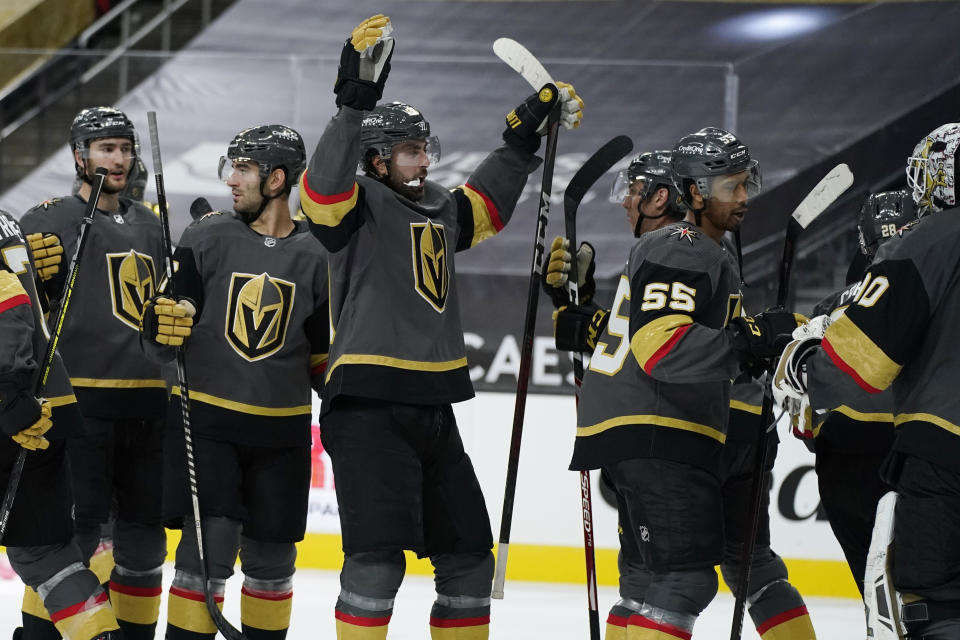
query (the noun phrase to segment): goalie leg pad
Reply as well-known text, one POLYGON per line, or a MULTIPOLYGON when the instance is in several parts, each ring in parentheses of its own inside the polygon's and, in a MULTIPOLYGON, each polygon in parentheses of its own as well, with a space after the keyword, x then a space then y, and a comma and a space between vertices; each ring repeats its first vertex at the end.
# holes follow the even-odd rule
POLYGON ((405 574, 405 557, 402 551, 377 551, 346 554, 340 576, 341 589, 335 608, 337 637, 342 640, 374 640, 385 639, 394 604, 394 599, 405 574))
POLYGON ((867 623, 867 635, 877 640, 897 640, 904 637, 906 631, 900 620, 901 597, 894 587, 892 577, 888 570, 888 556, 894 533, 894 515, 898 495, 894 492, 888 492, 878 503, 875 525, 867 558, 864 580, 864 601, 867 623))

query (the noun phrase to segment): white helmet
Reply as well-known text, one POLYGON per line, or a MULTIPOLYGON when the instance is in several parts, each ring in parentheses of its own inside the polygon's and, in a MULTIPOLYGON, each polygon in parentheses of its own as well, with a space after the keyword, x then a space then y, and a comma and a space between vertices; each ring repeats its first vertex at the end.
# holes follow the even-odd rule
POLYGON ((960 146, 960 123, 948 123, 939 127, 922 139, 916 146, 912 154, 908 159, 906 168, 907 182, 918 211, 921 215, 957 206, 958 202, 956 187, 956 166, 958 150, 960 146))

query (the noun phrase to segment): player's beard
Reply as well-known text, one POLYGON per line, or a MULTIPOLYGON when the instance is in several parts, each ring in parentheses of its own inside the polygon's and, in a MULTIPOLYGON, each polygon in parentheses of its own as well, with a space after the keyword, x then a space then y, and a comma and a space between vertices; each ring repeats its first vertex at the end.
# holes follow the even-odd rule
MULTIPOLYGON (((109 179, 111 175, 108 173, 103 183, 102 192, 110 195, 114 195, 122 192, 126 188, 130 174, 128 169, 126 173, 122 184, 118 187, 112 185, 109 179)), ((94 181, 96 168, 94 167, 92 171, 89 165, 86 169, 86 181, 92 185, 94 181)))
MULTIPOLYGON (((417 202, 423 199, 425 192, 425 183, 421 186, 411 186, 391 167, 385 179, 386 183, 396 192, 411 201, 417 202)), ((417 175, 414 179, 422 177, 425 182, 427 175, 426 169, 421 176, 417 175)))

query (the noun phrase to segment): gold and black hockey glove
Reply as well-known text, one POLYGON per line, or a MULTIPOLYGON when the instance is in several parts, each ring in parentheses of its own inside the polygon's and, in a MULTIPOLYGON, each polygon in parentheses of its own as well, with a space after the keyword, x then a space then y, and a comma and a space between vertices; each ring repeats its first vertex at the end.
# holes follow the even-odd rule
POLYGON ((774 308, 760 313, 753 317, 741 316, 732 319, 727 328, 729 333, 731 349, 741 364, 741 368, 755 378, 760 377, 764 371, 772 369, 772 360, 779 357, 784 348, 791 342, 793 330, 806 322, 806 317, 788 311, 774 308))
POLYGON ((373 109, 382 96, 385 83, 389 73, 394 44, 390 19, 382 14, 377 14, 365 20, 356 27, 344 44, 334 88, 337 107, 346 106, 356 109, 368 111, 373 109))
POLYGON ((52 411, 49 401, 44 400, 39 400, 40 414, 35 422, 11 436, 14 441, 23 448, 32 451, 47 449, 49 446, 49 441, 43 435, 51 429, 53 423, 51 419, 52 411))
POLYGON ((595 306, 570 305, 561 307, 553 313, 556 348, 561 351, 575 351, 592 353, 596 345, 597 340, 605 327, 609 318, 609 311, 595 306))
MULTIPOLYGON (((569 297, 566 287, 572 264, 572 256, 569 251, 569 240, 560 236, 556 236, 552 243, 549 256, 544 262, 542 284, 544 290, 550 298, 555 308, 559 308, 569 303, 569 297)), ((591 244, 585 242, 581 242, 577 252, 578 294, 578 302, 582 305, 588 304, 592 299, 596 289, 595 274, 595 251, 591 244)))
POLYGON ((30 249, 37 274, 42 282, 51 279, 59 272, 63 257, 64 250, 59 237, 54 234, 33 233, 26 236, 30 249))
POLYGON ((556 85, 549 83, 543 86, 539 92, 531 95, 522 103, 507 114, 506 119, 507 128, 503 131, 503 138, 506 143, 526 153, 533 154, 539 149, 545 121, 560 98, 558 89, 556 85))
POLYGON ((0 384, 0 426, 3 432, 24 448, 31 450, 45 449, 50 445, 43 435, 52 427, 51 415, 52 411, 49 402, 37 399, 30 393, 25 391, 23 386, 27 381, 23 380, 18 383, 0 384))
POLYGON ((155 297, 145 303, 141 320, 140 331, 146 338, 158 344, 175 347, 182 346, 187 338, 191 335, 195 306, 189 299, 183 298, 177 301, 166 297, 155 297))

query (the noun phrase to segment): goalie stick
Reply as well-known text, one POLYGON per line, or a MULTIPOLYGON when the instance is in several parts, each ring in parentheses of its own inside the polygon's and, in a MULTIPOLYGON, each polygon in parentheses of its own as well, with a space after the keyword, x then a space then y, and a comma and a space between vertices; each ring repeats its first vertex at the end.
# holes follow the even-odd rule
MULTIPOLYGON (((228 640, 246 640, 245 636, 225 619, 217 605, 210 584, 206 562, 199 505, 196 467, 193 449, 189 394, 185 357, 185 346, 176 347, 177 374, 180 391, 180 401, 187 461, 189 483, 204 597, 207 610, 219 632, 228 640)), ((156 112, 150 111, 147 113, 157 192, 157 202, 163 237, 164 258, 166 279, 170 297, 176 301, 175 292, 173 249, 170 233, 169 216, 166 199, 161 160, 156 112)))
MULTIPOLYGON (((66 313, 79 272, 83 249, 86 243, 88 229, 93 222, 96 209, 108 169, 100 167, 95 170, 95 175, 78 234, 77 245, 70 264, 69 273, 60 296, 60 303, 53 323, 53 327, 42 362, 34 393, 34 398, 41 398, 47 382, 66 317, 66 313)), ((14 462, 0 509, 0 541, 3 540, 9 520, 26 459, 27 450, 21 447, 14 462)))
MULTIPOLYGON (((576 220, 578 208, 588 190, 613 166, 632 151, 633 143, 629 137, 621 135, 610 140, 587 160, 568 183, 564 193, 564 212, 565 232, 573 257, 567 283, 571 304, 579 304, 576 220)), ((600 629, 597 593, 592 510, 592 493, 589 471, 583 469, 580 473, 580 486, 588 598, 588 613, 591 640, 600 640, 600 629)), ((583 353, 574 350, 573 359, 576 398, 578 405, 583 375, 583 353)))
MULTIPOLYGON (((538 208, 536 233, 525 317, 513 421, 509 452, 499 539, 492 593, 494 599, 503 599, 503 593, 518 469, 527 392, 532 362, 532 351, 541 276, 540 267, 544 250, 544 238, 548 220, 559 125, 560 103, 559 99, 548 118, 546 147, 544 157, 540 195, 538 208)), ((523 77, 538 91, 545 83, 552 83, 549 76, 533 55, 520 44, 510 39, 500 38, 494 44, 494 52, 523 77), (543 84, 532 84, 545 77, 543 84), (532 75, 532 70, 540 75, 532 75)))
MULTIPOLYGON (((767 440, 770 430, 775 428, 776 422, 771 423, 772 411, 772 399, 768 382, 765 378, 760 418, 760 424, 765 427, 759 431, 755 445, 755 454, 751 488, 750 520, 747 539, 741 554, 730 639, 737 640, 741 638, 745 604, 748 593, 751 568, 751 561, 759 526, 761 498, 765 488, 765 471, 767 440)), ((791 271, 795 254, 796 242, 803 230, 807 227, 853 184, 853 176, 848 166, 841 163, 828 172, 800 203, 793 212, 787 228, 779 270, 777 298, 777 307, 783 307, 788 297, 791 271)))

